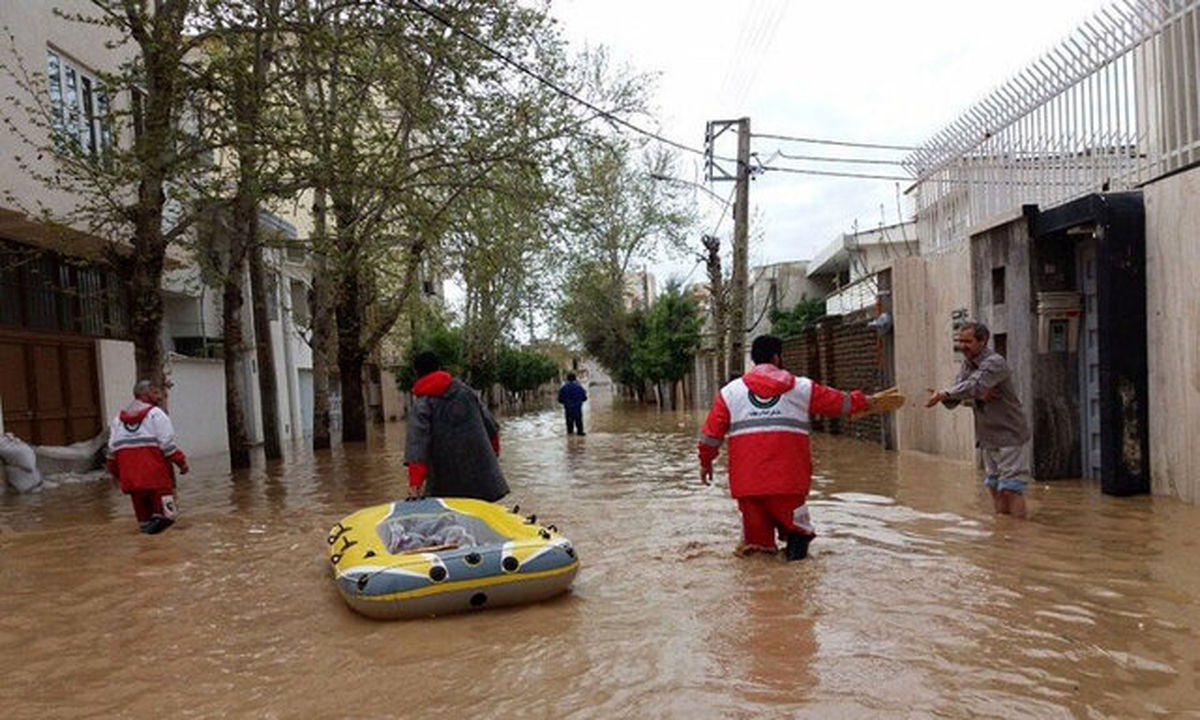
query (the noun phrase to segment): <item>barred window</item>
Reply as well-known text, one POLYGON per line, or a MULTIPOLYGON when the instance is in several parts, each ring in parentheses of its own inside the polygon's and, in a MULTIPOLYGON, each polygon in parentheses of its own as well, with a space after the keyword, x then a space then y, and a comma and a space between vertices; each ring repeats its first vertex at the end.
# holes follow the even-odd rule
POLYGON ((128 315, 126 294, 115 271, 110 268, 79 258, 62 256, 52 252, 0 239, 0 325, 39 330, 66 332, 105 337, 123 338, 128 336, 128 315))

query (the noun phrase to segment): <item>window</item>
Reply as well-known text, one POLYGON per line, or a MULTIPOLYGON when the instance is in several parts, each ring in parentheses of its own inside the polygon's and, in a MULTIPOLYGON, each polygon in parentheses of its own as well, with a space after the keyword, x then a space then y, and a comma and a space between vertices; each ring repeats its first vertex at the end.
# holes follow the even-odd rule
POLYGON ((127 301, 122 286, 113 270, 79 258, 72 258, 14 243, 0 241, 0 324, 21 328, 78 333, 106 337, 125 337, 128 333, 127 301))
POLYGON ((291 280, 290 284, 291 306, 292 316, 296 324, 303 328, 307 328, 310 323, 310 314, 308 298, 308 290, 304 283, 298 280, 291 280))
POLYGON ((1006 300, 1005 287, 1005 267, 999 267, 992 270, 992 305, 998 305, 1005 304, 1006 300))
POLYGON ((995 352, 1007 358, 1008 354, 1007 349, 1007 335, 1004 333, 998 333, 993 336, 993 344, 995 352))
POLYGON ((109 113, 110 108, 107 93, 97 80, 53 50, 47 50, 47 78, 51 103, 51 122, 55 145, 64 150, 69 143, 91 157, 105 156, 111 146, 112 134, 109 113))
POLYGON ((280 301, 278 289, 279 283, 278 274, 270 270, 264 270, 266 282, 266 289, 265 293, 268 317, 269 321, 279 321, 279 305, 280 301))

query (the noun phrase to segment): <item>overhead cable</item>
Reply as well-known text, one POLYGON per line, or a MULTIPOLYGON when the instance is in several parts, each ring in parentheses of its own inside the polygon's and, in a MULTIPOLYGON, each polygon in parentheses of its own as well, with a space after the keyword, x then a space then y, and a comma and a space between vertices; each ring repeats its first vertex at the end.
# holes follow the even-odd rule
POLYGON ((764 172, 779 172, 808 175, 867 179, 890 180, 895 181, 914 182, 915 178, 911 177, 884 175, 849 173, 830 171, 826 171, 781 167, 763 166, 758 169, 764 172))
POLYGON ((914 146, 908 146, 872 143, 855 142, 774 134, 754 133, 750 137, 755 137, 782 141, 826 145, 831 145, 889 150, 912 151, 920 149, 914 146))
POLYGON ((793 155, 780 151, 776 151, 772 155, 791 160, 861 164, 884 165, 903 165, 902 161, 881 160, 860 158, 845 158, 821 156, 793 155))
POLYGON ((495 49, 480 39, 454 25, 451 21, 418 0, 406 0, 409 4, 445 26, 454 33, 459 35, 506 63, 565 97, 589 109, 613 123, 624 127, 639 134, 675 148, 701 156, 706 156, 704 150, 692 147, 657 134, 642 128, 601 108, 561 87, 556 83, 533 71, 522 63, 495 49))

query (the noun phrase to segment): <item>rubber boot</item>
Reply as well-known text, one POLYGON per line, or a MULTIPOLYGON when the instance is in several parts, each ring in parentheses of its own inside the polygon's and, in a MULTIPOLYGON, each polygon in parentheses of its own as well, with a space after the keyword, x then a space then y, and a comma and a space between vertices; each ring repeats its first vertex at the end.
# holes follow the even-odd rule
POLYGON ((175 521, 160 515, 154 515, 150 520, 140 525, 141 531, 147 534, 158 534, 172 525, 175 521))
POLYGON ((793 533, 788 536, 786 544, 785 555, 787 561, 796 561, 801 560, 807 557, 809 545, 813 538, 812 535, 793 533))

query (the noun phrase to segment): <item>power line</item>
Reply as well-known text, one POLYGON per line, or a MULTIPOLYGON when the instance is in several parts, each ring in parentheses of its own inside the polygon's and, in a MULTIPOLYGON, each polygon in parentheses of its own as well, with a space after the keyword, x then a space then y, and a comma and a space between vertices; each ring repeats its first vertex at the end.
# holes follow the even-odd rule
POLYGON ((908 146, 844 141, 773 134, 754 133, 752 137, 802 143, 825 145, 831 145, 889 150, 912 151, 921 149, 913 146, 908 146))
POLYGON ((765 54, 771 47, 783 16, 787 9, 786 0, 776 0, 775 4, 767 10, 767 14, 763 15, 756 32, 750 40, 750 51, 748 61, 744 64, 738 62, 735 73, 740 79, 731 107, 735 109, 743 103, 755 80, 765 58, 765 54))
POLYGON ((760 171, 769 172, 781 172, 797 174, 823 176, 865 179, 891 180, 896 181, 915 182, 915 178, 910 177, 883 175, 864 174, 814 170, 794 168, 764 166, 759 168, 760 171))
POLYGON ((734 195, 736 191, 736 185, 730 191, 728 199, 724 202, 723 209, 721 214, 709 235, 715 236, 731 206, 732 206, 734 195))
MULTIPOLYGON (((599 107, 567 90, 504 53, 495 49, 470 33, 457 27, 448 19, 418 0, 406 0, 408 4, 442 24, 452 32, 466 39, 495 57, 563 96, 587 108, 609 121, 650 139, 702 157, 706 156, 705 151, 668 138, 640 127, 599 107)), ((784 141, 881 149, 904 150, 910 151, 918 148, 906 146, 853 142, 759 133, 750 136, 784 141)), ((825 176, 912 181, 912 177, 870 175, 784 168, 763 167, 761 170, 825 176)), ((731 158, 717 157, 726 161, 735 161, 731 158)))
POLYGON ((846 158, 822 156, 793 155, 777 150, 772 157, 776 156, 791 160, 843 163, 880 165, 903 165, 902 161, 883 160, 859 158, 846 158))
POLYGON ((499 59, 560 94, 589 109, 608 120, 644 136, 678 149, 705 157, 704 151, 664 137, 644 129, 634 124, 598 107, 590 102, 579 97, 529 68, 522 63, 495 49, 470 33, 460 29, 449 20, 417 0, 407 0, 408 3, 445 26, 454 33, 460 35, 499 59))

